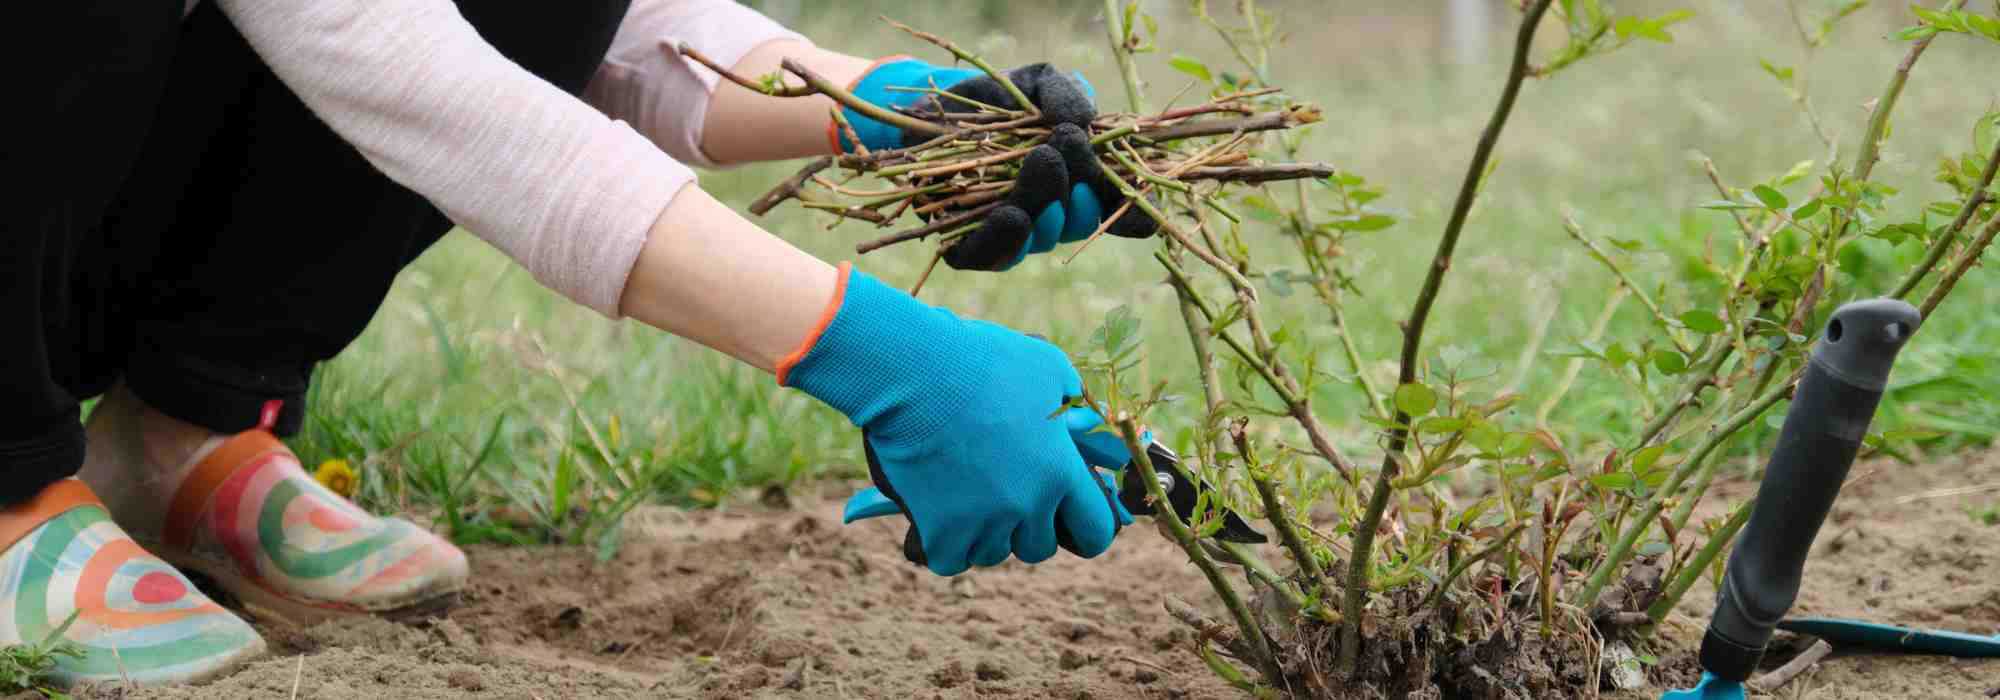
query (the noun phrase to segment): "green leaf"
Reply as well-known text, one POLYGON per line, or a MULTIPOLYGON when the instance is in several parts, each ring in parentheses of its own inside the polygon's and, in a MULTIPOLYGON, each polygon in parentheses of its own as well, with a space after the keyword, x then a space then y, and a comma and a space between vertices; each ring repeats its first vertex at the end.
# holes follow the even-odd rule
POLYGON ((1638 28, 1642 21, 1638 17, 1630 16, 1618 17, 1613 26, 1613 30, 1619 40, 1629 40, 1638 30, 1638 28))
POLYGON ((1819 198, 1815 198, 1803 204, 1793 211, 1791 215, 1794 220, 1802 221, 1810 218, 1819 212, 1823 206, 1823 199, 1819 198))
POLYGON ((1712 312, 1698 309, 1685 312, 1678 319, 1691 330, 1701 333, 1709 334, 1723 332, 1726 328, 1725 322, 1712 312))
POLYGON ((1775 78, 1782 84, 1788 87, 1791 86, 1795 73, 1794 68, 1787 66, 1778 66, 1773 64, 1767 60, 1760 59, 1760 63, 1764 70, 1775 78))
POLYGON ((1623 239, 1612 236, 1606 236, 1606 241, 1618 248, 1630 252, 1636 252, 1642 250, 1644 246, 1643 242, 1637 239, 1623 239))
POLYGON ((1622 343, 1614 343, 1605 349, 1603 359, 1614 368, 1622 366, 1637 359, 1622 343))
POLYGON ((1438 400, 1435 392, 1428 387, 1414 383, 1401 385, 1395 392, 1394 401, 1399 411, 1414 417, 1429 413, 1436 405, 1438 400))
POLYGON ((1659 540, 1653 540, 1644 544, 1637 549, 1637 553, 1641 556, 1658 556, 1669 551, 1669 547, 1666 542, 1659 540))
POLYGON ((1440 416, 1425 419, 1417 424, 1418 430, 1423 433, 1433 435, 1441 435, 1453 433, 1463 429, 1468 425, 1468 421, 1462 418, 1446 416, 1440 416))
POLYGON ((1941 30, 1959 32, 1968 31, 1964 20, 1965 12, 1949 12, 1913 5, 1912 10, 1917 16, 1928 24, 1941 30))
POLYGON ((1810 175, 1815 164, 1814 160, 1805 160, 1797 163, 1786 173, 1782 175, 1775 181, 1777 186, 1782 187, 1796 182, 1810 175))
POLYGON ((1589 481, 1596 486, 1609 490, 1626 490, 1632 488, 1635 482, 1634 478, 1631 474, 1623 472, 1616 472, 1596 475, 1589 477, 1589 481))
POLYGON ((1694 12, 1683 9, 1673 11, 1659 17, 1639 23, 1633 33, 1638 36, 1662 43, 1672 43, 1675 39, 1666 29, 1670 26, 1692 17, 1694 12))
POLYGON ((1903 29, 1893 35, 1895 39, 1905 41, 1921 40, 1935 35, 1940 32, 1937 28, 1927 25, 1918 25, 1903 29))
POLYGON ((1096 346, 1109 358, 1120 358, 1136 348, 1139 338, 1140 321, 1128 305, 1120 305, 1109 312, 1100 326, 1092 334, 1092 345, 1096 346))
POLYGON ((1200 60, 1185 54, 1175 53, 1168 64, 1174 69, 1207 83, 1213 83, 1214 79, 1209 67, 1200 60))
POLYGON ((1376 231, 1392 227, 1396 222, 1395 218, 1381 214, 1363 214, 1335 219, 1328 222, 1326 226, 1345 231, 1360 232, 1376 231))
POLYGON ((1680 353, 1671 349, 1661 348, 1653 351, 1651 356, 1654 366, 1664 373, 1670 375, 1679 374, 1687 370, 1687 359, 1680 353))
POLYGON ((1504 433, 1497 427, 1488 422, 1480 421, 1468 428, 1466 433, 1468 441, 1476 447, 1489 454, 1498 452, 1505 437, 1504 433))
POLYGON ((1964 22, 1970 31, 1995 41, 2000 41, 2000 21, 1977 14, 1965 13, 1963 17, 1964 22))
POLYGON ((1996 141, 2000 141, 2000 112, 1993 112, 1982 117, 1975 123, 1974 134, 1974 146, 1977 154, 1988 156, 1993 153, 1996 147, 1996 141))
POLYGON ((1631 470, 1636 473, 1646 472, 1665 453, 1666 445, 1654 445, 1635 452, 1631 455, 1631 470))
POLYGON ((1759 185, 1753 188, 1752 193, 1768 208, 1774 210, 1785 210, 1789 208, 1789 202, 1783 193, 1769 186, 1759 185))

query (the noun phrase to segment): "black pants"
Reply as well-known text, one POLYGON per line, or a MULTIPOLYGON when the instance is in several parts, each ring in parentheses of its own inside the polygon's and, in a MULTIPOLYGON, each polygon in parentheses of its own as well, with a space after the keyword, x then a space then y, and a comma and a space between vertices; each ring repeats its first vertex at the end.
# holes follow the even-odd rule
MULTIPOLYGON (((28 125, 5 146, 5 232, 0 234, 0 305, 13 337, 0 340, 0 503, 18 502, 80 469, 84 446, 77 403, 122 381, 147 404, 179 419, 225 433, 253 428, 266 408, 278 408, 276 432, 287 436, 300 428, 311 371, 358 336, 382 302, 396 274, 451 227, 427 200, 380 175, 276 78, 211 2, 183 20, 181 0, 67 0, 33 4, 38 43, 63 49, 34 66, 15 65, 12 110, 25 113, 28 125)), ((607 51, 630 0, 459 0, 459 10, 499 52, 565 91, 580 93, 607 51)))

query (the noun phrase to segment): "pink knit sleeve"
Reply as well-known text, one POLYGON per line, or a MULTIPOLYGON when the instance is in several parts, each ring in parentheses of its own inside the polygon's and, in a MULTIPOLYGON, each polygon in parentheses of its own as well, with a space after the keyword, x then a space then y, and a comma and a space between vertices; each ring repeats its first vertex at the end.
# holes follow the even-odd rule
POLYGON ((758 46, 778 39, 811 42, 761 14, 730 0, 634 0, 604 61, 584 94, 585 99, 615 118, 627 120, 668 153, 681 161, 707 167, 719 167, 700 148, 708 101, 721 76, 678 54, 679 44, 686 43, 722 65, 731 66, 758 46))
POLYGON ((616 317, 622 290, 653 223, 672 198, 695 179, 693 173, 631 128, 520 68, 480 38, 450 0, 218 0, 220 6, 273 71, 321 118, 387 176, 426 197, 456 222, 520 262, 543 284, 607 316, 616 317))

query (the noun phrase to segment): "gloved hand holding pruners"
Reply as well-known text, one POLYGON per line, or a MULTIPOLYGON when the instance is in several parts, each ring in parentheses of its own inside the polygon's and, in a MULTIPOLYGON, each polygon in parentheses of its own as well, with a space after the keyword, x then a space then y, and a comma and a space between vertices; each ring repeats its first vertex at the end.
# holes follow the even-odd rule
POLYGON ((905 555, 940 575, 955 575, 973 566, 996 566, 1012 555, 1032 564, 1053 556, 1059 545, 1086 559, 1106 551, 1120 526, 1132 520, 1083 456, 1100 452, 1109 433, 1089 433, 1099 420, 1092 410, 1062 407, 1083 391, 1083 381, 1061 348, 992 323, 963 319, 887 286, 862 273, 845 269, 825 324, 794 359, 780 366, 780 383, 808 393, 843 413, 862 428, 871 477, 878 490, 911 524, 905 555))
MULTIPOLYGON (((943 260, 956 269, 1003 271, 1018 265, 1028 254, 1048 252, 1060 244, 1084 240, 1124 203, 1126 198, 1103 170, 1089 144, 1088 127, 1096 115, 1093 88, 1079 75, 1065 75, 1044 62, 1012 70, 1007 76, 1042 113, 1052 131, 1046 142, 1035 147, 1022 161, 1012 189, 1002 204, 984 217, 984 224, 946 249, 943 260)), ((853 94, 872 103, 921 116, 972 110, 968 105, 924 91, 932 87, 987 105, 1013 110, 1022 108, 1000 82, 978 70, 937 67, 919 60, 900 58, 880 63, 855 84, 853 94)), ((931 139, 933 135, 906 131, 843 107, 843 114, 867 149, 880 150, 913 145, 931 139)), ((1105 232, 1128 238, 1145 238, 1154 234, 1157 223, 1142 212, 1132 210, 1121 217, 1105 232)), ((834 137, 842 152, 853 151, 851 139, 836 130, 834 137)), ((934 215, 947 216, 959 213, 948 209, 934 215)))

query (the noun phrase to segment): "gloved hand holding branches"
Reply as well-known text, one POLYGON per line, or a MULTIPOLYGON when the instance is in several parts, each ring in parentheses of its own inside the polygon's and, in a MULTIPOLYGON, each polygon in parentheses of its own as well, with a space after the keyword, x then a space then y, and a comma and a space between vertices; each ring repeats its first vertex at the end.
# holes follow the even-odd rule
MULTIPOLYGON (((1104 234, 1141 239, 1160 231, 1161 195, 1229 184, 1326 177, 1334 170, 1325 164, 1256 164, 1247 153, 1255 134, 1313 123, 1321 118, 1316 107, 1291 103, 1276 88, 1249 89, 1153 114, 1100 113, 1089 81, 1041 62, 1002 73, 945 38, 897 24, 899 28, 943 48, 975 68, 946 68, 902 56, 880 62, 849 89, 835 85, 796 62, 786 61, 783 68, 806 84, 790 85, 780 75, 756 79, 732 75, 685 46, 682 52, 746 87, 781 96, 827 95, 843 105, 828 134, 831 147, 841 154, 816 160, 760 199, 750 209, 760 215, 786 200, 887 229, 911 211, 926 223, 856 245, 863 254, 896 243, 936 236, 940 241, 939 259, 957 269, 1009 270, 1030 255, 1104 234), (859 191, 848 184, 865 175, 889 182, 889 189, 859 191), (1183 142, 1202 137, 1226 137, 1184 149, 1183 142), (824 173, 836 165, 844 178, 824 173)), ((1216 266, 1224 263, 1202 248, 1203 258, 1216 266)))

